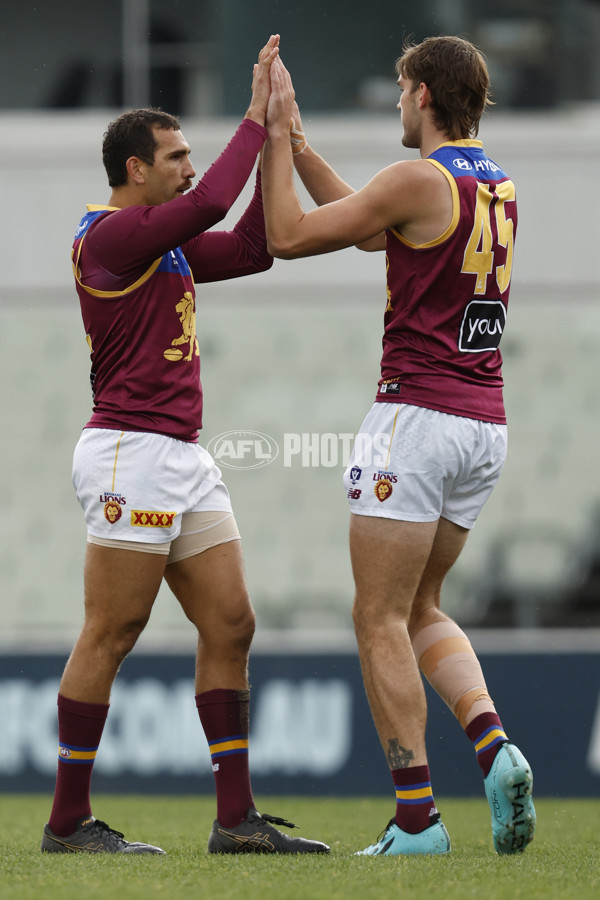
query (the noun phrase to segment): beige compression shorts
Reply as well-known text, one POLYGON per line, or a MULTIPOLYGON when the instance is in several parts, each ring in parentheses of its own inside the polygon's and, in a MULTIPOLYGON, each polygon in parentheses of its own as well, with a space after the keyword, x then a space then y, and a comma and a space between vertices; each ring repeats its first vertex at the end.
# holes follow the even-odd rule
POLYGON ((168 564, 190 557, 218 545, 241 538, 233 513, 205 511, 183 514, 180 535, 170 543, 151 544, 131 541, 100 538, 88 534, 88 542, 118 549, 127 549, 149 553, 156 553, 168 556, 167 563, 168 564))

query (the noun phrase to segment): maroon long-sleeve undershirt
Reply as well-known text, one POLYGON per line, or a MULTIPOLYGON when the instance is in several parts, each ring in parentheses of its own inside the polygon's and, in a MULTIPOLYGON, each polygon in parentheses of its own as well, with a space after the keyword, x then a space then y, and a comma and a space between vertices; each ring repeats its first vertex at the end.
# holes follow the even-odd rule
POLYGON ((208 170, 194 189, 187 194, 162 205, 148 207, 134 206, 125 208, 101 217, 89 229, 84 246, 83 271, 89 268, 94 271, 94 288, 98 290, 114 290, 130 285, 154 260, 180 245, 198 283, 236 277, 267 269, 272 263, 266 247, 260 176, 258 171, 254 196, 242 217, 231 231, 206 231, 224 218, 246 184, 266 136, 265 128, 245 118, 223 152, 208 170))

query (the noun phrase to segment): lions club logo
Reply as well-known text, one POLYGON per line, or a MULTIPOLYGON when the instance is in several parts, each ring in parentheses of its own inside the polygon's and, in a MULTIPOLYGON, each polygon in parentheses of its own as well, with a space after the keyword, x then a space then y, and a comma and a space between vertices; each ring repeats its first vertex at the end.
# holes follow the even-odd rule
POLYGON ((382 477, 375 483, 374 490, 375 494, 380 502, 383 502, 391 496, 393 489, 391 480, 388 478, 382 477))
POLYGON ((112 501, 107 501, 104 506, 104 513, 105 517, 111 525, 116 523, 121 518, 122 514, 121 506, 118 502, 112 501))
POLYGON ((191 361, 193 356, 199 356, 199 349, 196 334, 196 314, 193 294, 186 291, 175 307, 181 324, 182 334, 171 341, 171 346, 164 350, 164 358, 171 361, 191 361), (188 349, 185 355, 180 346, 188 344, 188 349))

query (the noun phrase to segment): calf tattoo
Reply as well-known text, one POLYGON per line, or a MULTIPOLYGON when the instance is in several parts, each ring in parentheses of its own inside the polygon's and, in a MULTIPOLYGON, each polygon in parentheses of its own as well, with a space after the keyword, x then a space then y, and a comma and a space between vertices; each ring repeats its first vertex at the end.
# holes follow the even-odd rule
POLYGON ((401 746, 398 740, 396 738, 389 740, 387 759, 391 770, 408 768, 411 760, 414 760, 414 754, 412 750, 409 750, 401 746))

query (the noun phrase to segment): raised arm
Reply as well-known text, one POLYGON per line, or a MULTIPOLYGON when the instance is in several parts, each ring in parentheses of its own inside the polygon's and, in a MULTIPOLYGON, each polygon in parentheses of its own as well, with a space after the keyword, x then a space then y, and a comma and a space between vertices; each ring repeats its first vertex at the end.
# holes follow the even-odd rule
POLYGON ((223 152, 191 192, 158 206, 132 206, 117 210, 93 224, 85 241, 85 254, 91 254, 96 263, 115 276, 126 277, 160 256, 210 228, 223 219, 241 192, 254 168, 257 156, 265 139, 265 129, 246 118, 223 152))
POLYGON ((278 53, 279 35, 273 35, 259 54, 259 63, 254 66, 251 101, 243 121, 223 152, 211 166, 192 191, 168 202, 154 206, 128 206, 100 219, 91 226, 85 245, 85 255, 91 254, 95 262, 113 276, 126 279, 166 252, 188 241, 212 227, 225 217, 243 189, 255 166, 257 156, 266 139, 265 120, 270 90, 270 66, 278 53))
POLYGON ((267 116, 268 140, 263 151, 263 195, 269 252, 276 257, 293 258, 329 252, 371 240, 387 228, 417 219, 422 205, 421 188, 431 173, 435 176, 435 168, 422 160, 397 163, 381 171, 361 190, 305 213, 294 186, 292 154, 288 127, 295 98, 290 76, 280 60, 276 58, 271 69, 272 90, 267 116))
MULTIPOLYGON (((308 142, 302 124, 299 107, 294 100, 292 111, 292 117, 290 134, 294 167, 303 184, 318 207, 346 197, 355 192, 354 188, 347 184, 331 166, 314 149, 308 142)), ((385 235, 381 233, 370 240, 357 245, 361 250, 372 251, 385 249, 385 235)))

